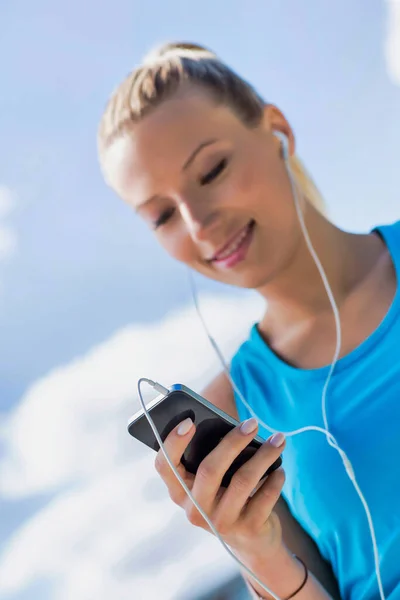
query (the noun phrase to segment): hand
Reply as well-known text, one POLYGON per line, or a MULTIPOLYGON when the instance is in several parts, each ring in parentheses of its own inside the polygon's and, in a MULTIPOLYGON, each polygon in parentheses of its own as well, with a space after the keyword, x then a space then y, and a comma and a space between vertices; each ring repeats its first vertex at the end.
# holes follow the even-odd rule
MULTIPOLYGON (((244 433, 240 426, 230 431, 200 464, 196 475, 187 472, 181 462, 181 457, 196 431, 194 424, 182 435, 177 434, 182 422, 169 434, 164 443, 167 453, 196 500, 210 519, 221 536, 229 546, 244 555, 253 555, 261 553, 264 558, 272 555, 282 546, 282 532, 278 516, 273 510, 279 498, 285 479, 283 469, 278 469, 260 483, 260 479, 283 451, 285 442, 281 434, 283 442, 279 447, 274 446, 278 435, 270 437, 234 475, 229 486, 225 489, 221 487, 223 476, 234 460, 256 435, 257 425, 250 433, 244 433), (251 495, 257 486, 257 491, 251 495)), ((185 510, 189 522, 210 532, 211 530, 180 484, 160 448, 155 461, 155 468, 166 484, 171 498, 174 502, 185 510)))

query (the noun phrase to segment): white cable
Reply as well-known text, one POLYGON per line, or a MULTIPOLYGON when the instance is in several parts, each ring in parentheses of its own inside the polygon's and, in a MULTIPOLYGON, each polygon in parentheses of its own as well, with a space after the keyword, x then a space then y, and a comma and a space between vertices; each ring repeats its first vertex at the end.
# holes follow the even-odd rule
MULTIPOLYGON (((329 430, 326 409, 326 397, 329 384, 340 354, 342 337, 339 311, 325 272, 317 254, 311 242, 299 201, 297 187, 286 157, 284 162, 292 188, 294 201, 301 228, 308 248, 319 272, 330 302, 334 316, 336 332, 336 345, 333 359, 322 393, 321 404, 324 427, 312 426, 303 427, 293 431, 283 432, 286 437, 291 437, 307 431, 316 431, 324 434, 329 444, 337 450, 342 459, 346 472, 356 491, 363 505, 366 514, 372 541, 376 576, 381 600, 385 600, 380 570, 378 549, 372 516, 367 502, 360 488, 350 461, 345 453, 340 447, 335 438, 329 430)), ((169 390, 160 384, 146 378, 141 378, 138 383, 139 398, 144 412, 162 451, 169 465, 179 482, 210 528, 226 550, 249 576, 250 576, 275 600, 281 599, 272 591, 243 563, 235 555, 222 538, 207 515, 199 505, 193 496, 166 452, 164 445, 144 402, 140 387, 144 381, 161 393, 168 394, 169 390)), ((189 271, 191 288, 195 307, 210 342, 213 347, 234 390, 242 402, 250 412, 264 428, 273 433, 279 432, 259 418, 245 399, 231 376, 229 368, 216 342, 210 333, 198 305, 197 295, 191 271, 189 271)))
MULTIPOLYGON (((212 337, 199 309, 198 302, 195 290, 191 270, 189 273, 191 283, 193 298, 196 310, 206 332, 207 336, 217 355, 223 367, 226 374, 232 385, 234 390, 253 417, 257 419, 260 424, 271 433, 278 433, 278 431, 258 417, 251 406, 246 401, 237 385, 231 377, 230 371, 228 366, 214 338, 212 337)), ((290 437, 307 431, 317 431, 323 433, 335 444, 337 444, 333 435, 325 429, 318 426, 306 426, 293 431, 283 432, 286 437, 290 437)))
POLYGON ((145 382, 158 391, 164 394, 168 394, 169 390, 160 384, 149 379, 145 378, 140 378, 138 382, 138 391, 139 397, 143 410, 170 468, 172 469, 179 482, 193 503, 217 538, 222 544, 226 550, 245 572, 250 576, 275 600, 282 600, 272 591, 237 557, 235 555, 220 535, 210 519, 197 502, 194 497, 170 459, 155 425, 144 403, 140 386, 145 382))
MULTIPOLYGON (((317 254, 311 242, 299 201, 297 185, 292 174, 287 158, 283 158, 292 189, 294 202, 302 231, 309 251, 318 269, 333 311, 336 331, 336 345, 333 360, 322 392, 321 405, 324 428, 316 426, 308 426, 293 431, 283 432, 286 437, 291 437, 307 431, 317 431, 325 434, 328 443, 338 451, 344 465, 346 472, 356 491, 364 508, 368 522, 373 551, 375 571, 380 596, 380 600, 386 600, 384 593, 380 569, 378 549, 375 530, 371 513, 367 502, 360 488, 350 461, 346 454, 329 430, 326 411, 326 397, 329 384, 340 354, 342 337, 339 311, 325 272, 317 254)), ((197 313, 202 323, 210 342, 214 349, 233 388, 242 402, 250 412, 264 428, 273 433, 278 432, 259 418, 245 399, 231 376, 229 368, 215 340, 211 335, 199 309, 196 290, 194 284, 192 272, 189 270, 189 278, 194 302, 197 313)))
MULTIPOLYGON (((339 311, 330 286, 328 279, 317 254, 311 242, 300 205, 298 194, 298 188, 292 174, 287 160, 283 160, 286 168, 292 188, 294 201, 299 221, 306 244, 319 272, 332 308, 335 322, 336 334, 336 346, 333 361, 324 386, 322 394, 322 414, 325 430, 329 431, 326 408, 326 402, 327 390, 335 367, 339 358, 341 348, 342 336, 339 311)), ((354 470, 349 459, 344 451, 340 447, 334 439, 333 443, 327 434, 327 440, 329 444, 337 450, 342 459, 347 474, 357 493, 364 508, 368 522, 372 545, 374 560, 375 572, 381 600, 385 600, 385 598, 380 570, 379 557, 375 530, 371 513, 367 502, 358 483, 354 470)))

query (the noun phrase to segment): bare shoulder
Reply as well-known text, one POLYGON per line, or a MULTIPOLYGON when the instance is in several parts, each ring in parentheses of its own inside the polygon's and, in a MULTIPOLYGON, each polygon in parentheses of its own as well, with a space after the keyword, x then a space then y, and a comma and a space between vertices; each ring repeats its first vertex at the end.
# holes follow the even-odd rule
POLYGON ((239 420, 234 398, 234 394, 231 383, 225 373, 222 372, 214 378, 202 391, 202 395, 215 406, 237 420, 239 420))

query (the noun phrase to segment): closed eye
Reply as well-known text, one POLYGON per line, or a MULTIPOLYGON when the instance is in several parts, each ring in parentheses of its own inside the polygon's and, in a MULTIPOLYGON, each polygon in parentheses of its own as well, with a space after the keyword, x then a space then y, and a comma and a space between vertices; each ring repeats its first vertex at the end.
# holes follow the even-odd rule
POLYGON ((175 209, 171 207, 170 209, 165 210, 153 224, 154 229, 156 229, 161 226, 167 223, 172 216, 174 212, 175 209))
POLYGON ((201 185, 206 185, 213 181, 226 167, 228 160, 225 158, 220 161, 219 161, 215 167, 204 176, 202 177, 200 181, 201 185))

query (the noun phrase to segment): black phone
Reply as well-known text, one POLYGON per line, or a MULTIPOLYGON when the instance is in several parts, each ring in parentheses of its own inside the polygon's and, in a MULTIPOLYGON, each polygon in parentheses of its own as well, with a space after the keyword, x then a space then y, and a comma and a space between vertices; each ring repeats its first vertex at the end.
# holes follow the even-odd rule
MULTIPOLYGON (((158 396, 146 406, 163 442, 172 430, 182 421, 190 417, 196 426, 195 434, 185 451, 181 461, 188 472, 195 474, 201 462, 218 444, 227 433, 240 423, 189 388, 182 384, 174 384, 168 394, 158 396)), ((130 418, 128 426, 128 431, 132 436, 145 444, 153 450, 158 451, 160 447, 143 410, 141 409, 130 418)), ((221 486, 227 488, 235 472, 248 460, 252 457, 265 440, 259 436, 255 436, 248 445, 238 456, 224 475, 221 486)), ((280 456, 264 474, 262 479, 280 467, 283 461, 280 456)))

